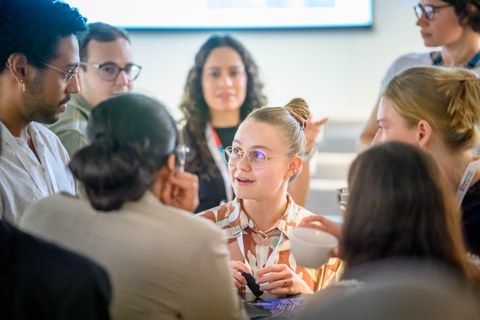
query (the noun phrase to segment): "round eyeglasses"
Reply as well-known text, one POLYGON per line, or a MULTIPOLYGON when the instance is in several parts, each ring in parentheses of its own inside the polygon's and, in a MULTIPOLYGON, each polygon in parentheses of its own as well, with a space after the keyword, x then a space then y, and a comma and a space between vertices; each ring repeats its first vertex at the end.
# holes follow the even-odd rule
POLYGON ((100 75, 104 80, 109 81, 115 81, 119 75, 123 71, 126 76, 128 81, 133 81, 137 79, 140 74, 142 67, 136 64, 128 64, 123 68, 112 62, 108 62, 101 64, 86 62, 81 62, 81 65, 86 66, 88 65, 98 69, 100 75))
POLYGON ((65 83, 69 83, 73 78, 75 78, 78 73, 78 68, 79 66, 77 65, 70 70, 69 71, 65 71, 59 68, 54 66, 47 63, 42 62, 42 64, 46 66, 59 72, 64 75, 64 79, 63 80, 65 83))
POLYGON ((424 15, 427 21, 433 21, 435 16, 435 13, 439 11, 440 9, 450 7, 453 5, 449 4, 436 6, 434 5, 425 5, 419 4, 413 7, 416 15, 417 19, 421 19, 422 15, 424 15))
POLYGON ((247 155, 247 159, 249 163, 253 169, 260 169, 264 168, 269 160, 276 158, 288 158, 292 156, 268 156, 264 151, 257 149, 246 151, 242 150, 241 148, 229 146, 229 147, 225 148, 223 153, 226 161, 229 166, 236 166, 241 159, 242 159, 244 155, 247 155))

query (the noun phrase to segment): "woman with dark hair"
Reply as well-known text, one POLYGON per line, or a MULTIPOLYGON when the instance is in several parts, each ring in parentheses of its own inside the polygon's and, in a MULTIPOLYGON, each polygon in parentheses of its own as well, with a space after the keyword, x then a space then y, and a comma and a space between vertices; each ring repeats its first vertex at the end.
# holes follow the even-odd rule
MULTIPOLYGON (((454 190, 442 174, 435 160, 427 153, 415 146, 401 142, 390 142, 373 147, 362 153, 353 161, 348 175, 349 195, 340 241, 340 255, 345 263, 344 274, 339 282, 332 285, 309 302, 305 309, 313 307, 324 298, 334 296, 340 293, 352 293, 358 290, 368 289, 371 280, 383 278, 385 282, 396 283, 405 276, 395 273, 409 269, 411 279, 415 279, 412 273, 422 274, 420 268, 435 271, 452 277, 464 288, 471 289, 474 294, 480 287, 480 271, 469 259, 463 242, 460 224, 460 212, 454 190)), ((310 226, 320 228, 311 223, 310 226)))
MULTIPOLYGON (((234 196, 227 169, 221 154, 226 146, 230 146, 239 125, 251 111, 264 106, 268 100, 262 92, 263 85, 259 78, 258 68, 252 56, 240 42, 228 35, 212 35, 202 46, 195 57, 195 63, 188 75, 180 108, 183 113, 184 126, 182 132, 184 141, 189 147, 191 151, 187 160, 186 170, 199 176, 199 197, 200 205, 195 211, 199 212, 217 206, 222 203, 232 200, 234 196)), ((315 151, 314 143, 322 125, 326 120, 313 121, 310 116, 308 129, 306 133, 307 139, 306 151, 304 157, 304 170, 288 190, 301 206, 305 201, 308 190, 309 174, 308 162, 315 151)))
POLYGON ((177 130, 173 119, 159 102, 151 98, 136 94, 126 94, 107 99, 93 109, 86 134, 92 143, 74 154, 69 166, 87 198, 78 198, 64 194, 57 194, 36 203, 27 210, 21 222, 22 228, 91 258, 106 268, 111 276, 114 293, 112 313, 114 319, 225 319, 238 319, 244 317, 243 309, 232 289, 233 285, 228 266, 229 255, 223 234, 211 224, 182 209, 191 210, 197 206, 197 180, 195 176, 184 172, 175 172, 175 152, 177 144, 177 130))
MULTIPOLYGON (((425 46, 431 48, 440 47, 441 51, 436 51, 406 54, 398 58, 389 68, 382 82, 381 87, 382 93, 392 77, 411 67, 428 66, 463 67, 470 69, 477 74, 480 74, 480 44, 479 40, 480 26, 480 0, 431 0, 422 1, 414 7, 417 18, 417 26, 421 28, 421 33, 425 46)), ((370 146, 377 130, 376 116, 380 100, 380 96, 360 136, 359 147, 363 149, 370 146)))
POLYGON ((388 258, 417 258, 438 260, 456 270, 466 279, 471 279, 471 266, 467 261, 467 254, 462 238, 460 222, 460 210, 455 198, 454 190, 441 173, 436 163, 431 156, 414 146, 398 142, 390 142, 373 148, 359 155, 352 164, 348 175, 349 196, 340 243, 340 254, 345 262, 345 270, 370 262, 388 258))

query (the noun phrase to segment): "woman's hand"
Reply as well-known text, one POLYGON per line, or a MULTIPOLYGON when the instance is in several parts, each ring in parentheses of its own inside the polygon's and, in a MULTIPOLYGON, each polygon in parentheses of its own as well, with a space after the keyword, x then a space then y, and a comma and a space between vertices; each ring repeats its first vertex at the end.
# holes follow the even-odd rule
POLYGON ((199 203, 198 192, 198 178, 196 175, 186 172, 178 172, 170 176, 167 184, 163 191, 162 197, 162 201, 167 205, 186 210, 192 212, 196 209, 199 203))
POLYGON ((257 284, 259 284, 262 291, 267 291, 272 294, 279 295, 286 295, 302 293, 313 293, 312 289, 292 270, 286 264, 276 264, 274 265, 267 266, 257 271, 257 284))
MULTIPOLYGON (((323 216, 319 215, 306 216, 299 224, 298 227, 306 227, 313 228, 319 230, 324 231, 331 234, 340 240, 342 236, 342 224, 331 220, 323 216)), ((331 254, 334 257, 338 257, 339 253, 338 247, 332 249, 331 254)))
POLYGON ((315 142, 321 130, 321 127, 329 120, 326 117, 319 120, 314 121, 313 119, 313 115, 309 115, 307 121, 307 125, 304 132, 306 140, 306 144, 305 153, 309 153, 315 142))
POLYGON ((244 291, 245 287, 247 284, 247 282, 245 278, 242 274, 242 272, 250 273, 251 274, 252 272, 250 268, 246 266, 243 262, 239 261, 231 260, 230 263, 230 268, 233 278, 236 289, 240 292, 244 291))

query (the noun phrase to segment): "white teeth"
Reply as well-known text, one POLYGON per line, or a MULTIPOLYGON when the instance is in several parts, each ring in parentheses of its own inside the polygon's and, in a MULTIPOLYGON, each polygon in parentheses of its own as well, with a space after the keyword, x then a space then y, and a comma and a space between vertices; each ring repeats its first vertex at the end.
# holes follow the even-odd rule
POLYGON ((251 182, 252 180, 241 178, 237 178, 238 181, 243 182, 251 182))

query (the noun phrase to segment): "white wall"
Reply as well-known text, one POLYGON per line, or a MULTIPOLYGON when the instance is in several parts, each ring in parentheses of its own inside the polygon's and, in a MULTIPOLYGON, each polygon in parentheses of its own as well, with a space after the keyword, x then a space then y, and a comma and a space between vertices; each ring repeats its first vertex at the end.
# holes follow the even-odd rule
MULTIPOLYGON (((297 96, 305 98, 317 116, 325 116, 338 120, 355 120, 367 118, 377 97, 381 80, 388 66, 398 55, 409 52, 425 50, 418 28, 412 7, 417 2, 410 0, 374 0, 374 27, 367 29, 238 31, 229 32, 246 46, 254 57, 261 69, 261 77, 266 85, 265 91, 269 99, 269 105, 280 105, 297 96)), ((180 116, 178 108, 187 72, 193 64, 194 55, 204 41, 215 32, 199 31, 130 31, 136 61, 143 66, 142 74, 135 85, 137 90, 152 94, 165 103, 176 117, 180 116)))

